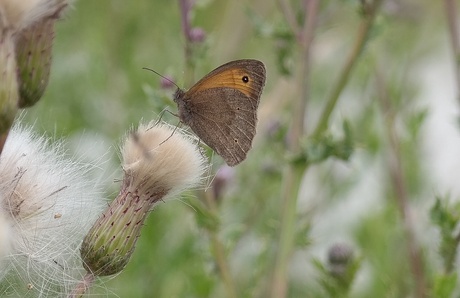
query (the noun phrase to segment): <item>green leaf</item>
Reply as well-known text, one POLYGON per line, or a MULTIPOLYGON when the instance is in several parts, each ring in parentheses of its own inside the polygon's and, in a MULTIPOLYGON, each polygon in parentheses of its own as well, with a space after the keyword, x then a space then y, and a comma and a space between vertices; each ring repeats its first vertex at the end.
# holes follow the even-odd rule
POLYGON ((451 274, 441 275, 435 277, 433 289, 433 293, 432 293, 431 297, 443 297, 445 298, 452 297, 454 291, 456 286, 457 280, 457 276, 456 272, 451 274))

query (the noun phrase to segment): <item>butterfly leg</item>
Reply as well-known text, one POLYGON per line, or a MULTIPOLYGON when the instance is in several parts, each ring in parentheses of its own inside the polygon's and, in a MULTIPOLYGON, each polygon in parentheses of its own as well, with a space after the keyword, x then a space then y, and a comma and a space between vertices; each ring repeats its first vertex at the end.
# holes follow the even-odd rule
POLYGON ((208 158, 206 154, 205 153, 205 149, 199 145, 201 145, 201 140, 199 137, 198 140, 197 146, 202 157, 207 159, 208 158))
POLYGON ((179 122, 175 127, 170 136, 167 137, 169 138, 167 138, 160 143, 159 144, 158 146, 162 145, 164 143, 168 140, 173 136, 177 129, 182 123, 183 122, 179 122))
POLYGON ((161 121, 163 117, 163 115, 167 112, 172 115, 178 118, 180 117, 176 114, 170 111, 166 108, 164 108, 159 114, 159 119, 154 123, 152 127, 151 127, 146 130, 150 130, 153 127, 157 126, 161 121))

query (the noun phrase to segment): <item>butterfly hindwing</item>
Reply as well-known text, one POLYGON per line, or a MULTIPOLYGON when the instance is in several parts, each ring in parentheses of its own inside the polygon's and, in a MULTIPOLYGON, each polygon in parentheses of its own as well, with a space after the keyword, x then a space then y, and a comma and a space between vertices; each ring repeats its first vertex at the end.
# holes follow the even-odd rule
POLYGON ((193 122, 187 123, 195 133, 210 147, 218 154, 223 157, 227 164, 233 166, 245 159, 247 153, 251 147, 256 130, 257 116, 256 109, 251 101, 247 97, 237 90, 229 88, 222 88, 218 93, 218 95, 210 96, 214 91, 212 88, 195 94, 197 101, 190 102, 189 111, 192 115, 193 122), (212 105, 207 101, 213 101, 212 105))

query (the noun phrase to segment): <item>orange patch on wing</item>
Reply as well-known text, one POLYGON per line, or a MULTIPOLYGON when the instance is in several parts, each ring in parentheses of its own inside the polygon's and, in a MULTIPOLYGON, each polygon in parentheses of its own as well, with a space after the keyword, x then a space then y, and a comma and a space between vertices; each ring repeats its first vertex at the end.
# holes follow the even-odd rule
POLYGON ((228 69, 210 76, 206 76, 201 80, 194 85, 189 91, 191 93, 213 88, 222 87, 232 88, 236 89, 240 91, 249 97, 253 97, 257 95, 256 90, 253 86, 254 80, 250 73, 245 70, 240 68, 234 69, 228 69), (244 83, 243 79, 245 77, 247 77, 249 81, 244 83))

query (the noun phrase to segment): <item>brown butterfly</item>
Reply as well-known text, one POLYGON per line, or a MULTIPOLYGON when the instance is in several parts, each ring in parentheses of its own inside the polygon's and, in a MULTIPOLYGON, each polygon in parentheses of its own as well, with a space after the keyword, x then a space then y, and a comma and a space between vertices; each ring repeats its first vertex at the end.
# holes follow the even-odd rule
POLYGON ((180 120, 189 126, 198 137, 224 159, 229 166, 234 166, 243 161, 251 148, 253 139, 256 132, 257 112, 261 94, 265 83, 266 75, 264 64, 258 60, 247 59, 228 62, 212 71, 199 81, 187 91, 178 88, 174 95, 174 99, 178 107, 180 120))

